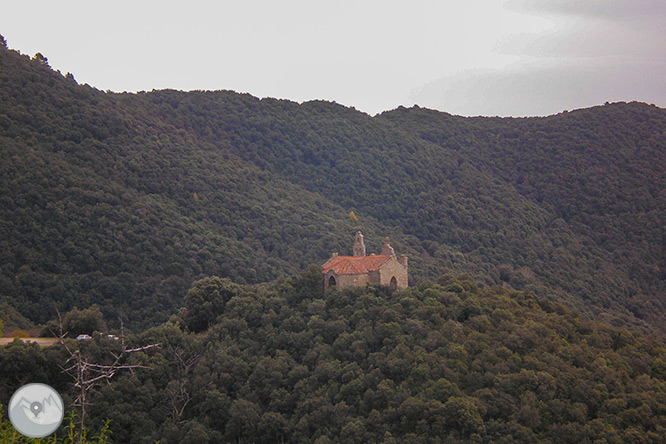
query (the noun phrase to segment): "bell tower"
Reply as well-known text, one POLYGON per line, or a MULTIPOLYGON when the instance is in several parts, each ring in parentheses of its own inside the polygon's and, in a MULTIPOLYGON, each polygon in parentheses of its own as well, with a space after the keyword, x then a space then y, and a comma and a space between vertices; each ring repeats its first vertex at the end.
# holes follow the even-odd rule
POLYGON ((390 240, 389 237, 386 237, 384 243, 383 247, 380 254, 389 256, 395 258, 396 256, 395 252, 393 248, 390 244, 390 240))
POLYGON ((366 256, 366 250, 363 239, 363 235, 360 230, 356 232, 355 239, 353 249, 353 256, 366 256))

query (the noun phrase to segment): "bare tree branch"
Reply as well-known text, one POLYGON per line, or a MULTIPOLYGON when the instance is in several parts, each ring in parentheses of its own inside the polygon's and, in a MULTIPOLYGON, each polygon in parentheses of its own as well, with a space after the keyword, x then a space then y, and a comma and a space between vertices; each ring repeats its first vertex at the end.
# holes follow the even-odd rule
POLYGON ((67 352, 69 356, 61 368, 66 373, 73 378, 73 385, 77 390, 77 394, 74 400, 74 405, 80 408, 80 429, 83 434, 86 408, 90 403, 89 398, 95 390, 98 384, 105 381, 109 384, 111 379, 118 371, 127 370, 133 375, 135 369, 149 369, 150 367, 139 364, 129 364, 123 363, 124 358, 133 353, 144 351, 159 347, 158 343, 145 345, 140 347, 130 349, 126 347, 123 324, 121 319, 121 332, 120 336, 121 348, 119 353, 108 352, 113 359, 111 364, 106 364, 91 362, 89 357, 82 353, 80 349, 72 350, 65 340, 61 315, 56 309, 58 315, 59 333, 58 338, 60 343, 67 352))

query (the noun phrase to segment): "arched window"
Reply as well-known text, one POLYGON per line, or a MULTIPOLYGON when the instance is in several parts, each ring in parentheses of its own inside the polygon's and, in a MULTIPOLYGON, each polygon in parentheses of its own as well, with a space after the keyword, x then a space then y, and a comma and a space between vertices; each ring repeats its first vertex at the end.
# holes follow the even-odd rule
POLYGON ((330 276, 329 280, 328 281, 328 288, 332 288, 336 287, 336 281, 334 277, 335 276, 330 276))
POLYGON ((389 287, 390 286, 392 288, 397 288, 397 279, 393 276, 390 281, 389 287))

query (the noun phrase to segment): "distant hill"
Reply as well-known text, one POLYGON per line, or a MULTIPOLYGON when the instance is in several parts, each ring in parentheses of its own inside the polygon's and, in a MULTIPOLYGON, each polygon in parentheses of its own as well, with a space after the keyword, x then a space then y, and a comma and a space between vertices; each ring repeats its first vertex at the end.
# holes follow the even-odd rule
POLYGON ((483 284, 499 283, 561 300, 583 311, 628 325, 666 327, 664 242, 666 155, 666 111, 640 103, 614 104, 541 119, 463 118, 420 108, 400 109, 374 117, 331 103, 317 101, 300 104, 225 91, 201 92, 156 91, 136 94, 104 93, 53 71, 43 56, 28 57, 0 46, 0 303, 8 303, 35 324, 54 318, 55 311, 98 304, 109 320, 122 316, 133 327, 152 326, 168 318, 179 306, 192 281, 207 275, 226 276, 239 283, 258 283, 293 274, 312 263, 323 263, 332 252, 349 253, 354 231, 363 229, 369 250, 379 250, 382 237, 389 235, 397 252, 409 255, 412 282, 437 279, 442 273, 468 273, 483 284), (348 217, 353 210, 359 220, 348 217))
POLYGON ((664 311, 663 298, 666 291, 666 111, 641 103, 617 103, 543 118, 515 119, 481 118, 466 119, 424 109, 399 109, 380 116, 425 140, 436 144, 446 152, 455 151, 486 174, 497 178, 549 215, 549 228, 528 240, 531 245, 513 267, 532 267, 536 273, 578 299, 590 300, 594 305, 605 307, 624 307, 640 318, 656 320, 664 311), (530 255, 530 250, 538 253, 536 258, 530 255))

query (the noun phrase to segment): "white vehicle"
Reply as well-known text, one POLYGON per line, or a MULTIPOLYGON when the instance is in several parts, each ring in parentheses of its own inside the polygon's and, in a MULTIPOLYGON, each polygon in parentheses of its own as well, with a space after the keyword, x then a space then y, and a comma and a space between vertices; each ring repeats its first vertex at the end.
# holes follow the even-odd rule
POLYGON ((91 340, 93 338, 87 334, 81 334, 76 337, 76 340, 81 341, 87 340, 91 340))

